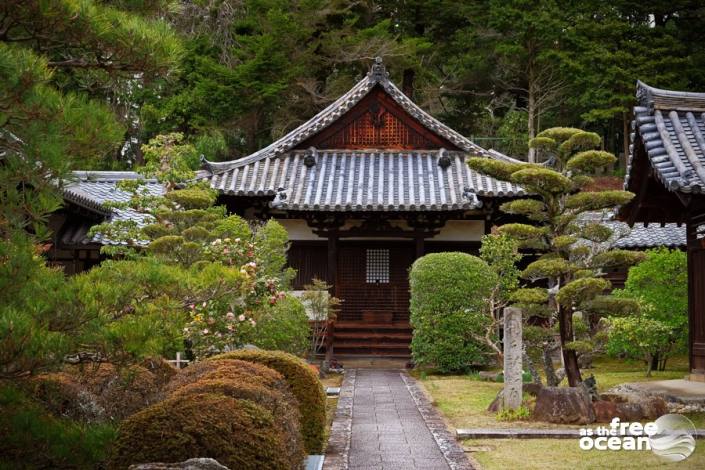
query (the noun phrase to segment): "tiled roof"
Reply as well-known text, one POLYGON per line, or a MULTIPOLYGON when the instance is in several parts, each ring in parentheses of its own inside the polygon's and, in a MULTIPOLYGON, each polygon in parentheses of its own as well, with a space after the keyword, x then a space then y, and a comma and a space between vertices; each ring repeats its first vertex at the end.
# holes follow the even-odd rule
POLYGON ((687 193, 699 193, 705 191, 705 93, 694 93, 662 90, 637 82, 637 96, 639 103, 634 109, 633 132, 631 136, 632 143, 625 187, 628 185, 631 166, 634 155, 634 146, 637 136, 641 138, 656 176, 669 190, 687 193))
POLYGON ((660 247, 679 248, 686 246, 686 226, 673 223, 662 224, 652 224, 636 223, 630 228, 628 224, 614 219, 614 215, 610 212, 591 212, 580 215, 581 221, 599 222, 613 230, 612 239, 609 243, 613 248, 630 249, 643 249, 660 247))
MULTIPOLYGON (((154 179, 146 179, 136 172, 124 171, 78 171, 73 173, 73 179, 64 186, 64 199, 68 201, 94 211, 103 216, 109 221, 122 220, 133 220, 139 225, 146 225, 149 216, 131 209, 115 209, 104 206, 106 202, 128 202, 132 194, 117 188, 117 182, 129 179, 143 179, 144 185, 150 195, 158 196, 164 193, 164 186, 154 179)), ((93 243, 108 244, 117 243, 98 234, 92 238, 88 238, 86 227, 75 227, 62 234, 62 241, 85 244, 93 243)))
POLYGON ((240 196, 275 196, 272 207, 289 210, 362 211, 427 211, 472 209, 482 206, 477 196, 517 196, 525 194, 522 189, 510 183, 499 181, 471 170, 465 163, 465 154, 460 152, 438 151, 409 151, 403 152, 365 151, 293 151, 280 156, 259 160, 211 176, 211 186, 223 193, 240 196))
POLYGON ((282 209, 301 210, 446 210, 480 207, 475 195, 492 197, 513 196, 524 194, 520 187, 485 176, 468 169, 465 164, 466 156, 472 155, 514 162, 518 161, 497 151, 484 149, 431 116, 407 97, 391 82, 381 61, 377 60, 368 74, 349 91, 308 121, 267 147, 239 160, 224 162, 204 162, 204 170, 198 173, 198 178, 210 179, 212 187, 226 194, 242 196, 277 196, 272 204, 282 209), (308 159, 305 151, 291 150, 297 145, 331 125, 365 97, 377 85, 381 86, 396 103, 428 129, 462 149, 462 153, 443 150, 425 151, 403 151, 375 150, 363 151, 310 149, 308 159), (308 166, 305 161, 311 162, 310 158, 314 159, 315 165, 308 166))

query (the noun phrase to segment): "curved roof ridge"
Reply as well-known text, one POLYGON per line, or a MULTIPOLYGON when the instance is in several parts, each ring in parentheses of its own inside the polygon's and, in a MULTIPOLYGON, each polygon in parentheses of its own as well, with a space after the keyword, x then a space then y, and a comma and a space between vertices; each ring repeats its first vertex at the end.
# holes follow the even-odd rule
POLYGON ((666 109, 679 111, 696 110, 705 110, 705 92, 696 92, 680 91, 663 89, 651 86, 637 79, 637 99, 640 105, 650 109, 666 109))

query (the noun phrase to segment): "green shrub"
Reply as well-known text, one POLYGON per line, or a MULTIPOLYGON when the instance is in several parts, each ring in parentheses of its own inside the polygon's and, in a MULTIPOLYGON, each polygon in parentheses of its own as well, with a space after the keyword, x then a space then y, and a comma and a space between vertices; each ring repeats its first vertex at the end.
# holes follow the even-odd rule
POLYGON ((483 336, 489 317, 483 309, 487 308, 485 300, 496 283, 496 276, 486 263, 479 258, 463 253, 447 252, 430 254, 419 259, 413 264, 410 275, 411 299, 410 303, 411 323, 414 329, 411 347, 414 360, 417 365, 434 367, 443 373, 467 370, 470 366, 487 363, 487 348, 474 335, 483 336))
POLYGON ((0 468, 25 469, 45 468, 60 469, 93 469, 102 467, 112 442, 115 438, 115 430, 110 424, 96 424, 92 425, 80 424, 73 421, 52 416, 38 403, 24 395, 20 390, 10 387, 1 387, 0 392, 0 468))
POLYGON ((274 424, 272 413, 262 407, 247 400, 241 400, 222 395, 210 394, 191 394, 170 398, 141 411, 127 419, 120 425, 118 438, 115 443, 110 468, 124 470, 132 464, 155 462, 168 462, 181 461, 197 457, 209 457, 232 469, 295 469, 300 463, 287 461, 286 437, 274 424))
POLYGON ((300 415, 298 409, 298 403, 289 390, 273 390, 257 382, 255 378, 242 378, 234 379, 221 378, 217 379, 202 379, 190 384, 185 385, 174 392, 171 397, 208 393, 223 395, 233 398, 248 400, 266 409, 271 412, 276 426, 286 438, 285 442, 287 450, 286 460, 290 462, 303 462, 305 455, 300 427, 300 415))
POLYGON ((247 339, 248 342, 266 350, 279 350, 299 356, 305 355, 310 347, 310 328, 307 314, 302 302, 291 295, 287 295, 273 306, 263 308, 257 316, 257 324, 252 333, 252 337, 247 339))
POLYGON ((287 381, 293 394, 298 400, 301 417, 301 429, 306 450, 310 454, 317 454, 322 452, 324 446, 326 434, 326 396, 317 375, 306 362, 290 354, 276 351, 240 350, 215 356, 210 360, 227 359, 237 359, 254 362, 271 368, 282 374, 287 381))
POLYGON ((274 390, 289 390, 288 384, 282 375, 274 370, 264 365, 254 363, 250 361, 229 359, 220 359, 196 362, 183 369, 170 380, 163 389, 162 393, 167 396, 182 387, 200 380, 224 379, 235 380, 247 380, 254 383, 258 383, 274 390))

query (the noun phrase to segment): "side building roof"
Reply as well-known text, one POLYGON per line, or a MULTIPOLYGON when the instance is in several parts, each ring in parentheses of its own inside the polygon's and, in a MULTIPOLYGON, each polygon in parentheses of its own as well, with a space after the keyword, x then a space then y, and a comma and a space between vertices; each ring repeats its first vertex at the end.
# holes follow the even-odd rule
POLYGON ((664 90, 649 86, 639 80, 637 84, 637 95, 638 105, 634 107, 633 132, 631 136, 632 143, 624 187, 629 188, 631 168, 634 161, 635 151, 634 147, 637 137, 641 139, 656 176, 668 190, 686 193, 700 193, 705 191, 705 93, 698 93, 664 90))
MULTIPOLYGON (((80 206, 92 211, 101 216, 107 221, 129 220, 136 222, 139 226, 146 225, 149 220, 149 216, 131 209, 119 209, 108 207, 107 202, 126 202, 130 200, 132 194, 119 188, 117 182, 124 180, 134 180, 139 179, 143 181, 143 186, 150 195, 157 196, 164 194, 165 188, 155 179, 145 178, 138 173, 130 171, 75 171, 72 175, 72 179, 64 184, 63 196, 66 201, 80 206)), ((76 226, 65 227, 61 236, 61 241, 67 245, 88 244, 95 243, 108 245, 118 243, 99 234, 92 237, 87 234, 92 224, 82 223, 76 226)))

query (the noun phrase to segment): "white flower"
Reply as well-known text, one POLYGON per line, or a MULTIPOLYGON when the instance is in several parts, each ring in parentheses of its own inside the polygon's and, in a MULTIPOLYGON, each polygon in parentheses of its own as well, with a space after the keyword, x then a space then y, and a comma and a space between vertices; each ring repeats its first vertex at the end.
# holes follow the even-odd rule
POLYGON ((240 314, 238 318, 239 321, 241 322, 245 321, 246 318, 244 314, 240 314))
POLYGON ((202 334, 206 335, 207 333, 208 335, 209 331, 207 328, 202 330, 202 334))
POLYGON ((235 319, 233 318, 235 317, 233 312, 227 312, 226 317, 229 320, 235 319))

